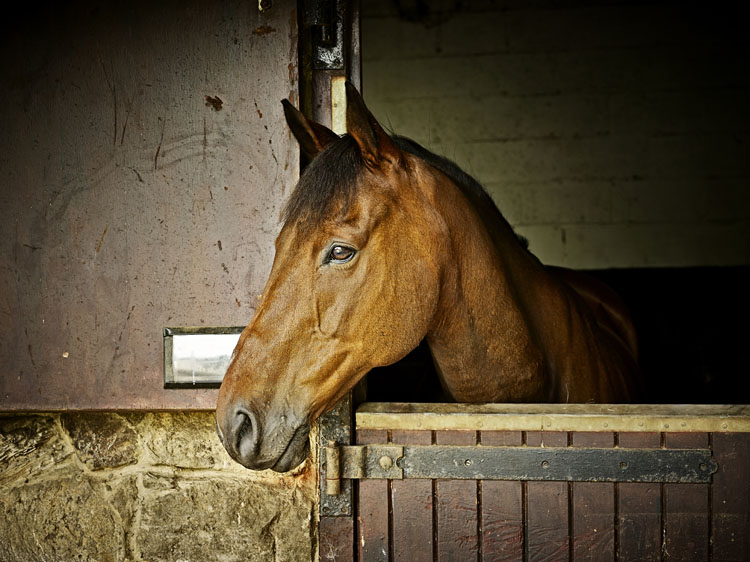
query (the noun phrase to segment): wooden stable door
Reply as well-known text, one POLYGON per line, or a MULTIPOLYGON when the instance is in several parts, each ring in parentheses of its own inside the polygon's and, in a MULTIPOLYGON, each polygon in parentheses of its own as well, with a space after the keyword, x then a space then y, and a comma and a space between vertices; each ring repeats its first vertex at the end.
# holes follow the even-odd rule
POLYGON ((358 59, 341 41, 359 41, 342 20, 322 21, 340 15, 352 29, 358 15, 336 1, 337 12, 323 13, 317 3, 292 0, 136 2, 63 2, 39 10, 37 5, 19 6, 7 18, 0 56, 3 100, 0 110, 3 183, 0 193, 0 252, 6 260, 0 271, 0 410, 141 409, 211 409, 216 403, 216 389, 164 389, 162 333, 166 327, 244 326, 250 321, 271 266, 280 211, 299 174, 299 148, 286 125, 280 100, 286 98, 330 124, 330 78, 358 68, 358 59), (305 58, 314 68, 300 68, 298 47, 324 26, 335 39, 305 58), (337 49, 337 57, 318 50, 337 49))
MULTIPOLYGON (((353 515, 333 514, 323 492, 321 504, 330 508, 321 520, 321 559, 372 561, 592 561, 613 560, 737 561, 750 559, 750 488, 745 473, 750 464, 750 410, 746 407, 623 406, 415 405, 363 404, 356 414, 356 446, 337 446, 340 477, 355 477, 353 515)), ((324 450, 329 458, 333 444, 329 442, 324 450)))

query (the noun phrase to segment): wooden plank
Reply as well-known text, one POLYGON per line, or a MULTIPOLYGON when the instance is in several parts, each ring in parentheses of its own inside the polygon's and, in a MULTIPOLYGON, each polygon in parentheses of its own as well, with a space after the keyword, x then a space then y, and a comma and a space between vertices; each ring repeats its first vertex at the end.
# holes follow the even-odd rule
MULTIPOLYGON (((405 480, 401 481, 393 481, 391 485, 392 525, 392 560, 408 560, 412 562, 431 562, 433 558, 433 492, 431 480, 405 480)), ((393 444, 416 445, 431 445, 432 431, 392 431, 392 440, 393 444)))
MULTIPOLYGON (((523 483, 519 481, 488 481, 479 481, 481 547, 480 562, 504 562, 519 561, 523 559, 524 541, 523 483)), ((519 446, 523 444, 522 432, 509 432, 481 431, 480 436, 481 444, 487 446, 519 446)))
MULTIPOLYGON (((541 561, 550 562, 569 560, 569 498, 567 482, 527 482, 527 517, 527 558, 529 562, 541 561)), ((527 432, 526 441, 528 446, 539 446, 562 447, 567 446, 568 436, 566 432, 535 432, 527 432)))
MULTIPOLYGON (((389 560, 389 510, 388 493, 389 481, 373 479, 369 480, 359 480, 359 496, 357 516, 358 528, 358 561, 363 562, 381 562, 389 560)), ((387 443, 387 432, 383 430, 363 430, 357 429, 357 444, 387 443)))
MULTIPOLYGON (((473 480, 436 480, 437 523, 437 560, 447 562, 459 560, 477 560, 479 547, 477 482, 473 480)), ((476 431, 441 431, 436 434, 436 445, 476 445, 476 431)))
MULTIPOLYGON (((617 485, 618 543, 618 560, 638 560, 644 562, 657 562, 661 560, 662 531, 661 527, 662 513, 662 502, 661 485, 654 483, 621 483, 617 485)), ((618 446, 622 448, 659 448, 661 444, 661 437, 660 433, 644 432, 629 432, 618 434, 618 446)))
MULTIPOLYGON (((577 482, 572 484, 572 507, 573 511, 571 537, 573 544, 573 561, 603 561, 615 559, 614 537, 615 517, 615 484, 604 482, 577 482)), ((573 432, 571 446, 576 447, 597 447, 610 448, 614 446, 614 432, 573 432)))
POLYGON ((747 472, 750 467, 750 433, 714 433, 712 437, 712 446, 719 468, 713 479, 711 499, 712 503, 712 560, 726 562, 736 562, 750 560, 750 481, 747 472))
MULTIPOLYGON (((664 484, 665 511, 664 516, 664 561, 673 560, 697 562, 708 560, 709 548, 709 484, 664 484)), ((708 448, 708 433, 666 433, 665 438, 666 448, 708 448)))
POLYGON ((357 427, 375 429, 470 430, 474 429, 502 431, 559 431, 710 432, 750 432, 750 406, 736 405, 686 405, 630 404, 626 405, 592 404, 431 404, 406 403, 364 403, 357 409, 357 427))
POLYGON ((320 518, 318 530, 319 530, 319 556, 321 561, 342 562, 354 562, 354 521, 352 517, 328 517, 324 516, 320 518))

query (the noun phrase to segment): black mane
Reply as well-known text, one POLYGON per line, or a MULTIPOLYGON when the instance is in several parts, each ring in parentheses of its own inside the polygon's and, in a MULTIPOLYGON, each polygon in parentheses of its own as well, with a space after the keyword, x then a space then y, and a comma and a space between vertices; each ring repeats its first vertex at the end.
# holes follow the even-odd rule
MULTIPOLYGON (((336 209, 346 212, 356 197, 359 184, 358 177, 365 168, 365 164, 355 140, 348 134, 325 147, 303 172, 282 213, 283 222, 292 221, 311 226, 322 223, 336 209)), ((393 136, 393 140, 400 149, 421 159, 450 178, 477 207, 491 214, 493 220, 507 222, 500 212, 492 199, 480 183, 453 162, 431 152, 412 140, 402 136, 393 136)), ((526 239, 517 235, 521 244, 527 247, 528 243, 526 239)))
POLYGON ((329 216, 339 204, 343 210, 348 209, 355 197, 358 184, 357 180, 365 165, 356 141, 350 135, 346 135, 327 145, 312 161, 305 169, 282 212, 282 221, 287 222, 297 222, 313 225, 319 224, 329 216))

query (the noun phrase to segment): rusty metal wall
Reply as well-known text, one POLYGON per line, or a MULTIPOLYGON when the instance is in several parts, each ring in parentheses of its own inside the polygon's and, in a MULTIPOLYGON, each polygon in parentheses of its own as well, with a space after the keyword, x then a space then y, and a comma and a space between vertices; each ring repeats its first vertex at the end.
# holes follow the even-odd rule
POLYGON ((201 409, 215 406, 215 390, 163 390, 162 385, 162 328, 166 326, 243 325, 250 319, 271 264, 280 207, 298 175, 298 151, 284 124, 280 99, 297 97, 297 2, 274 0, 271 8, 260 13, 257 2, 80 2, 53 4, 39 10, 24 8, 21 15, 6 21, 0 51, 2 104, 0 108, 0 251, 0 410, 115 409, 201 409))

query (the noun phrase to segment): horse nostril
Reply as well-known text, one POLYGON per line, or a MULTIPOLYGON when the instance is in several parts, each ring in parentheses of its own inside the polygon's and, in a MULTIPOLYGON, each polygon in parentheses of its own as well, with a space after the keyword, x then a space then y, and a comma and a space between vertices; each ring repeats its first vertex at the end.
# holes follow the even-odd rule
POLYGON ((255 417, 250 411, 238 405, 234 411, 231 430, 234 437, 234 446, 237 453, 243 457, 249 454, 254 454, 257 447, 257 443, 258 429, 255 417))

